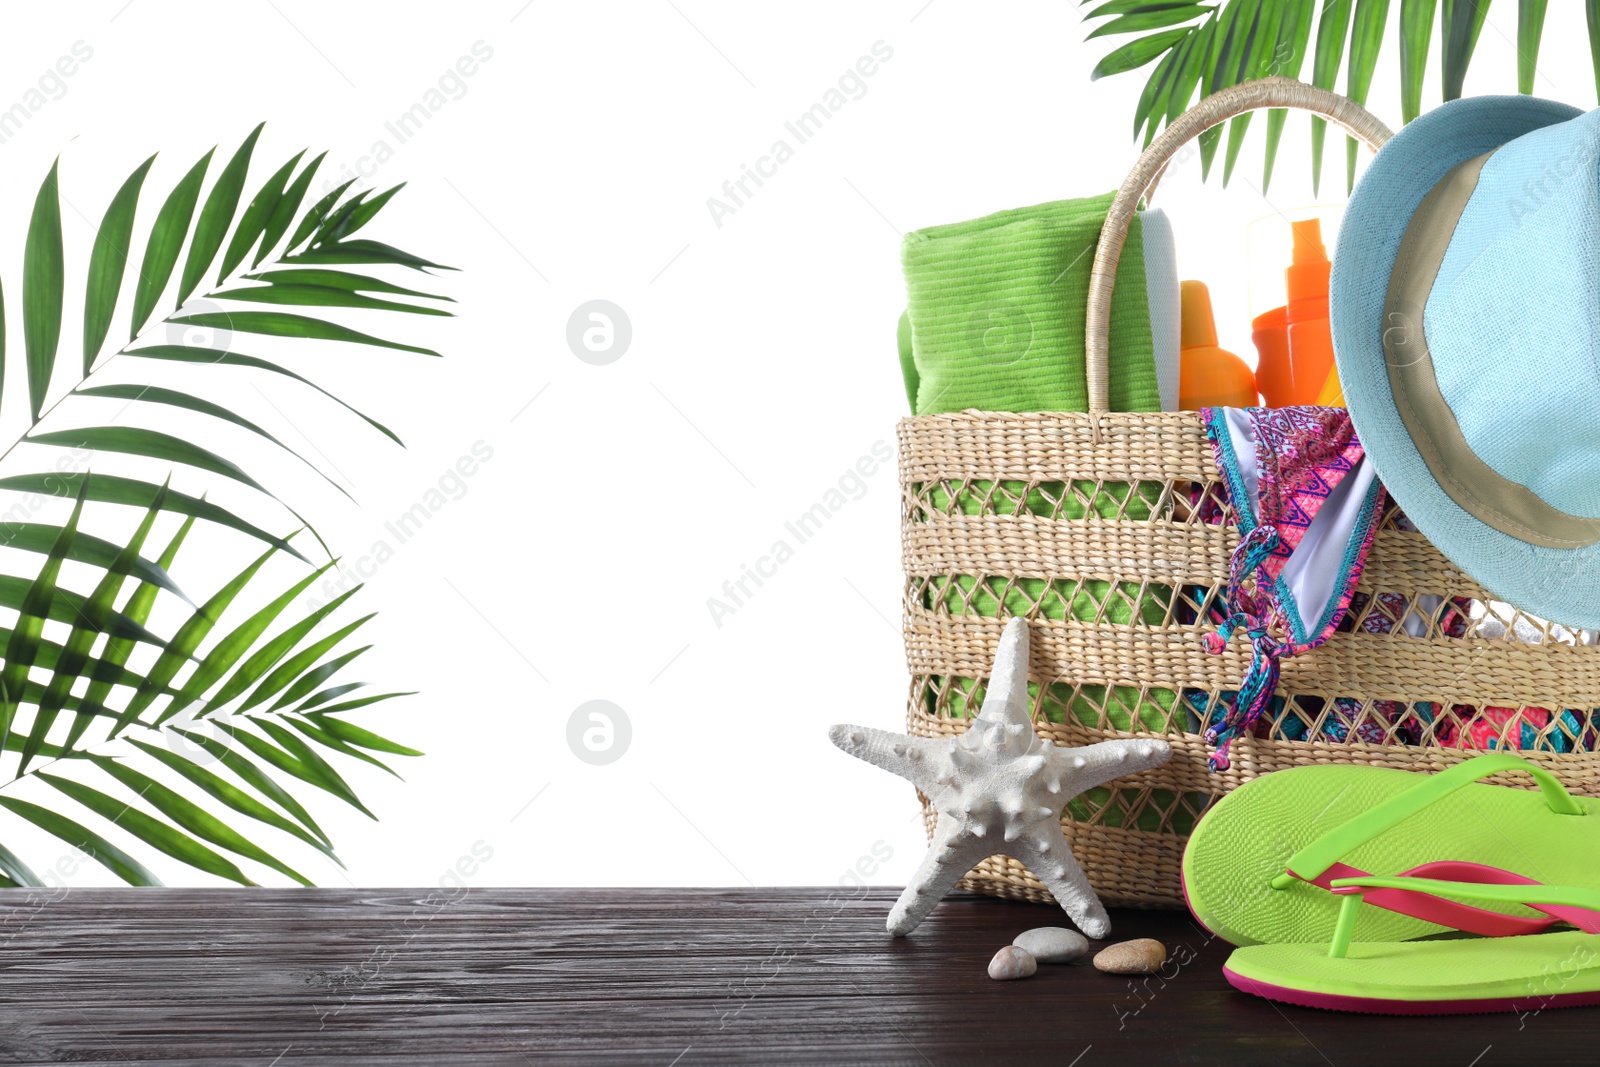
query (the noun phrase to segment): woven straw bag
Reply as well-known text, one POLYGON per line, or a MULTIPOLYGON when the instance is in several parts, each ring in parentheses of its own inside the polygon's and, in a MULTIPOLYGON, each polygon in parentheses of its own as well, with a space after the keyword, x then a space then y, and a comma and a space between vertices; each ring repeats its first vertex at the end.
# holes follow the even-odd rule
MULTIPOLYGON (((1251 650, 1241 634, 1218 656, 1203 649, 1208 609, 1224 599, 1236 527, 1202 522, 1197 502, 1224 496, 1201 423, 1194 412, 1120 413, 1108 412, 1108 311, 1117 263, 1133 212, 1178 149, 1203 131, 1243 112, 1270 107, 1300 108, 1326 117, 1375 150, 1390 133, 1353 101, 1288 78, 1243 83, 1205 98, 1169 126, 1146 150, 1114 199, 1095 255, 1087 313, 1088 413, 1028 414, 969 412, 908 418, 899 424, 909 732, 922 736, 957 735, 978 708, 1006 617, 1023 614, 1032 621, 1033 718, 1040 735, 1068 747, 1133 736, 1160 736, 1174 747, 1170 763, 1077 797, 1063 817, 1064 831, 1096 890, 1109 906, 1181 907, 1180 860, 1189 830, 1209 804, 1263 772, 1312 763, 1359 763, 1423 771, 1439 771, 1491 746, 1513 748, 1554 772, 1574 793, 1600 797, 1600 644, 1497 603, 1389 507, 1371 548, 1348 626, 1321 648, 1284 660, 1268 733, 1234 740, 1229 770, 1212 772, 1199 730, 1246 673, 1251 650)), ((1050 894, 1022 864, 994 855, 969 873, 962 887, 1008 898, 1050 903, 1050 894)), ((1528 782, 1510 774, 1491 781, 1525 788, 1528 782)), ((936 816, 923 796, 924 819, 930 836, 936 816)))

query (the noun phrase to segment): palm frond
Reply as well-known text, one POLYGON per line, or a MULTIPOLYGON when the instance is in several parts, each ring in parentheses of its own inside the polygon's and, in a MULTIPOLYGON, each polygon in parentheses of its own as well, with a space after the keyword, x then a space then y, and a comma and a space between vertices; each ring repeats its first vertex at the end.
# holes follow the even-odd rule
POLYGON ((188 231, 205 173, 215 149, 211 149, 200 159, 174 188, 160 209, 149 236, 135 291, 129 337, 135 339, 154 311, 161 294, 169 282, 188 231))
POLYGON ((1401 70, 1402 122, 1408 123, 1420 114, 1423 84, 1437 6, 1436 0, 1401 0, 1400 16, 1401 26, 1401 70))
MULTIPOLYGON (((101 218, 84 274, 82 360, 68 372, 57 359, 67 294, 58 163, 52 166, 36 196, 23 252, 22 309, 29 415, 25 431, 0 452, 0 496, 72 499, 71 515, 59 523, 33 518, 35 503, 0 518, 0 546, 17 549, 0 568, 0 608, 15 615, 0 644, 0 812, 80 849, 131 885, 160 884, 137 854, 149 849, 214 877, 254 885, 246 863, 303 885, 311 879, 277 853, 284 842, 337 862, 329 837, 284 783, 301 783, 372 815, 330 756, 391 770, 380 757, 421 754, 343 717, 405 694, 342 680, 342 671, 373 646, 350 641, 373 616, 336 621, 359 586, 320 605, 306 605, 306 593, 336 562, 315 565, 286 537, 207 499, 207 487, 232 482, 259 494, 316 536, 280 487, 266 488, 231 445, 213 444, 210 426, 290 455, 348 497, 344 487, 273 432, 214 395, 226 375, 270 376, 333 400, 397 445, 399 435, 288 366, 221 347, 171 343, 173 334, 197 329, 395 354, 438 355, 433 349, 343 324, 343 312, 409 321, 449 315, 450 298, 342 267, 352 263, 424 273, 451 269, 379 241, 350 236, 370 225, 402 186, 373 195, 345 183, 301 210, 323 157, 299 151, 252 184, 251 172, 263 129, 255 127, 205 188, 216 148, 206 152, 163 195, 129 281, 140 204, 149 189, 156 157, 145 159, 121 184, 101 218), (264 550, 195 606, 173 575, 180 550, 198 524, 257 539, 264 550), (97 470, 37 466, 40 456, 67 449, 90 451, 97 470), (97 529, 97 518, 129 508, 141 512, 137 529, 116 537, 97 529), (279 560, 306 568, 259 603, 271 569, 279 560), (169 468, 164 484, 118 470, 119 457, 169 468), (98 575, 91 593, 78 593, 62 582, 67 567, 98 575), (120 307, 128 316, 128 342, 108 354, 107 338, 120 307), (84 410, 110 400, 121 406, 110 423, 83 422, 84 410), (165 637, 152 628, 152 619, 181 605, 183 621, 165 637), (139 379, 157 367, 188 378, 183 388, 139 379), (146 557, 145 544, 175 522, 157 559, 146 557), (127 423, 123 411, 160 419, 161 431, 127 423), (7 573, 31 558, 40 561, 31 573, 7 573), (176 431, 175 412, 200 429, 176 431), (136 380, 106 380, 113 365, 136 380)), ((39 875, 0 841, 0 885, 38 885, 39 875)), ((4 369, 5 305, 0 287, 0 379, 4 369)))
POLYGON ((23 324, 30 406, 34 421, 39 419, 53 368, 59 342, 63 304, 64 264, 57 176, 59 165, 59 160, 52 167, 36 198, 25 246, 23 274, 23 324))
MULTIPOLYGON (((1538 56, 1548 4, 1548 0, 1519 0, 1517 45, 1518 61, 1518 92, 1525 95, 1532 94, 1538 56)), ((1591 43, 1595 41, 1594 25, 1591 19, 1591 43)))
MULTIPOLYGON (((1307 52, 1315 10, 1315 0, 1287 0, 1271 67, 1262 73, 1266 75, 1298 78, 1307 52)), ((1288 114, 1287 109, 1271 109, 1267 116, 1267 135, 1262 186, 1263 195, 1269 190, 1276 155, 1288 114)))
MULTIPOLYGON (((1390 0, 1357 0, 1354 14, 1349 56, 1346 95, 1360 105, 1366 103, 1383 41, 1390 0)), ((1347 189, 1353 189, 1359 146, 1353 138, 1346 137, 1347 189)))
POLYGON ((139 194, 146 177, 156 158, 153 154, 134 171, 119 189, 108 208, 98 230, 91 255, 86 289, 83 334, 83 374, 88 376, 108 334, 126 268, 139 194))
MULTIPOLYGON (((1153 65, 1135 109, 1134 130, 1146 143, 1190 105, 1197 89, 1203 97, 1244 80, 1273 75, 1299 77, 1309 44, 1313 59, 1312 84, 1333 90, 1342 68, 1346 72, 1345 94, 1364 104, 1388 33, 1390 0, 1217 0, 1213 3, 1111 1, 1085 11, 1085 21, 1101 20, 1086 39, 1124 37, 1093 69, 1092 80, 1153 65)), ((1402 122, 1420 115, 1427 59, 1436 20, 1439 24, 1442 101, 1459 97, 1492 0, 1400 0, 1397 32, 1402 122)), ((1548 0, 1518 0, 1517 91, 1531 94, 1548 0)), ((1597 90, 1600 94, 1600 0, 1586 0, 1584 7, 1597 90)), ((1227 184, 1251 118, 1242 114, 1229 122, 1223 181, 1227 184)), ((1280 109, 1269 112, 1263 190, 1269 184, 1286 114, 1280 109)), ((1326 129, 1324 119, 1311 117, 1311 154, 1314 191, 1319 182, 1326 129)), ((1208 174, 1223 131, 1214 127, 1199 138, 1202 173, 1208 174)), ((1347 139, 1347 182, 1353 185, 1356 142, 1347 139)))

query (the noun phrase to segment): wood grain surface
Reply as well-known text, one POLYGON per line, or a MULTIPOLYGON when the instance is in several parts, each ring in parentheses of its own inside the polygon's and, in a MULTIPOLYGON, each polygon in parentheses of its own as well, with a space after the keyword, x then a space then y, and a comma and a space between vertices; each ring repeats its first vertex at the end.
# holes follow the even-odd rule
POLYGON ((151 890, 0 891, 0 1064, 245 1064, 278 1067, 330 1064, 646 1064, 666 1067, 717 1064, 931 1065, 1036 1063, 1077 1067, 1126 1067, 1139 1064, 1402 1065, 1596 1064, 1600 1008, 1428 1019, 1346 1015, 1276 1005, 1232 991, 1220 976, 1227 949, 1178 912, 1113 911, 1116 939, 1156 936, 1173 954, 1163 974, 1135 980, 1102 974, 1085 965, 1042 966, 1034 979, 998 984, 984 975, 991 954, 1026 927, 1061 924, 1052 908, 967 896, 950 897, 909 939, 891 940, 882 927, 894 890, 720 889, 594 890, 563 889, 381 890, 151 890))

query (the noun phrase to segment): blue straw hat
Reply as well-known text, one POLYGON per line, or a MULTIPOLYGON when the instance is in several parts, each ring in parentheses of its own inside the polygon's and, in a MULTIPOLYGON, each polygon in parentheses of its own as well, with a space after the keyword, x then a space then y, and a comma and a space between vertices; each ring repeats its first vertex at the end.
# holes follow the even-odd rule
POLYGON ((1600 629, 1600 110, 1585 113, 1560 103, 1519 96, 1467 98, 1447 103, 1408 124, 1380 149, 1351 197, 1336 246, 1330 286, 1330 317, 1339 375, 1355 427, 1382 480, 1411 520, 1440 550, 1493 595, 1531 614, 1572 627, 1600 629))

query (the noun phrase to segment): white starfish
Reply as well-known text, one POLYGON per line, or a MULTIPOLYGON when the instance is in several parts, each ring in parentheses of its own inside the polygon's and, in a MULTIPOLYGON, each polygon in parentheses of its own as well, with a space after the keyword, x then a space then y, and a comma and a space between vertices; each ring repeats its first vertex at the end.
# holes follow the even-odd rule
POLYGON ((1072 797, 1113 779, 1161 765, 1171 756, 1170 745, 1157 739, 1115 740, 1075 749, 1058 746, 1037 736, 1030 719, 1028 690, 1029 632, 1025 619, 1013 618, 1003 632, 981 712, 964 733, 943 741, 851 725, 834 725, 828 736, 841 750, 911 781, 938 809, 936 828, 923 862, 889 914, 886 929, 896 937, 912 931, 961 877, 988 856, 1001 852, 1022 862, 1040 879, 1079 928, 1092 939, 1110 934, 1109 918, 1071 850, 1060 825, 1063 808, 1072 797))

